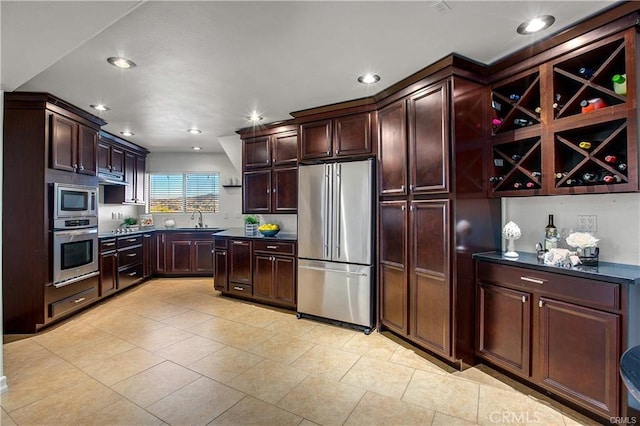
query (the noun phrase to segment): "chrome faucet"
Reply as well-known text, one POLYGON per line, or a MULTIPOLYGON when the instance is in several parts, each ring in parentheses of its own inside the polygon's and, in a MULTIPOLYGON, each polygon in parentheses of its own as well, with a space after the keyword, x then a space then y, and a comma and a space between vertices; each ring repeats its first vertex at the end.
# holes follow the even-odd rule
POLYGON ((201 211, 197 209, 192 213, 191 220, 194 220, 196 212, 199 213, 198 225, 195 227, 202 228, 203 228, 203 216, 201 211))

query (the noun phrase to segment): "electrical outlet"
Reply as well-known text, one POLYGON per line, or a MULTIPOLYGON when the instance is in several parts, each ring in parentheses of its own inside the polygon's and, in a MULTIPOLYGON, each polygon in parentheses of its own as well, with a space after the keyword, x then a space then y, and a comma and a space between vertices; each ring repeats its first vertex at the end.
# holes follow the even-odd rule
POLYGON ((116 212, 112 212, 111 214, 111 218, 113 219, 117 219, 117 214, 116 212))
POLYGON ((577 231, 583 232, 587 232, 592 233, 597 232, 597 216, 593 215, 577 215, 577 231))

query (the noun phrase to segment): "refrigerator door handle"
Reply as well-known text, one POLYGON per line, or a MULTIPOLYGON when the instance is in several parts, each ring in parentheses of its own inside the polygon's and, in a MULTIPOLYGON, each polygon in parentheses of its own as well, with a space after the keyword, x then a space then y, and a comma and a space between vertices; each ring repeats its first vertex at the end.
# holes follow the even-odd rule
POLYGON ((340 226, 341 220, 341 194, 342 190, 341 183, 341 164, 337 162, 335 166, 336 181, 336 188, 334 188, 335 200, 334 208, 335 210, 334 216, 335 226, 335 247, 336 251, 334 259, 340 259, 341 228, 340 226))
POLYGON ((313 270, 317 271, 326 272, 338 273, 347 275, 356 276, 365 276, 368 274, 365 272, 353 272, 347 271, 328 268, 325 268, 309 266, 299 265, 298 268, 301 269, 313 270))
POLYGON ((330 257, 330 248, 329 243, 330 230, 331 222, 329 218, 330 211, 331 197, 330 184, 331 174, 330 165, 325 163, 325 196, 323 210, 324 210, 325 220, 323 238, 323 243, 325 255, 327 259, 330 257))

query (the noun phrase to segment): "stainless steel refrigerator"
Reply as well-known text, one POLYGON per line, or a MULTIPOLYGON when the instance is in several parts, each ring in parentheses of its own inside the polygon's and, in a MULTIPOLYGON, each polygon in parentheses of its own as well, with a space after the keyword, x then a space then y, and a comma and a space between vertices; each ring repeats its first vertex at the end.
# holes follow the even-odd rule
POLYGON ((298 316, 312 316, 354 325, 362 329, 368 334, 374 326, 373 313, 373 252, 372 248, 374 164, 373 160, 311 165, 300 165, 299 170, 298 219, 298 297, 297 304, 298 316))

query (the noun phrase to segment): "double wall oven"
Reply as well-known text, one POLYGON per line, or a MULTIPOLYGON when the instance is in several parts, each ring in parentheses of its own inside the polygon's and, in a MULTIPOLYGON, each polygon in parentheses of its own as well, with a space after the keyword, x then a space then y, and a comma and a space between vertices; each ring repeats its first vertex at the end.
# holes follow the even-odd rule
POLYGON ((58 183, 53 183, 53 213, 52 217, 53 231, 53 286, 60 287, 95 276, 99 274, 98 257, 98 246, 97 187, 91 187, 58 183))

